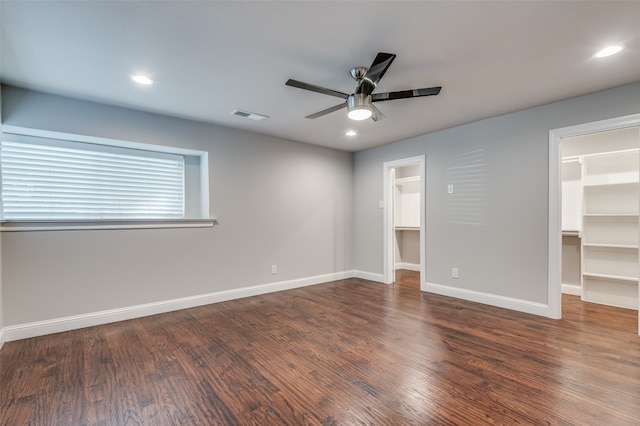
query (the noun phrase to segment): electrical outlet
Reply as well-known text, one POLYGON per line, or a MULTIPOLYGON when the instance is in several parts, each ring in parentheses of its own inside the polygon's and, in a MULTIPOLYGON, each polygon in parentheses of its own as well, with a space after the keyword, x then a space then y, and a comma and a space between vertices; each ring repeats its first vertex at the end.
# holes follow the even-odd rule
POLYGON ((454 192, 454 188, 453 184, 449 184, 447 188, 448 195, 449 194, 453 194, 454 192))
POLYGON ((271 267, 271 273, 273 274, 277 274, 277 265, 273 264, 271 267))
POLYGON ((455 267, 453 268, 452 269, 451 274, 452 278, 458 279, 459 277, 459 269, 455 267))

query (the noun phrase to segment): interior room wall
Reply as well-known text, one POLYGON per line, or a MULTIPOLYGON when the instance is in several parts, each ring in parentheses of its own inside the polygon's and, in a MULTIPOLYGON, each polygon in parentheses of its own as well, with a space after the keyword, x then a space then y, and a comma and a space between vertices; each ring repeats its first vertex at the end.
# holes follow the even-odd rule
POLYGON ((460 295, 490 295, 496 300, 510 299, 532 304, 548 305, 547 287, 549 178, 549 130, 633 114, 640 113, 640 84, 632 84, 496 117, 358 152, 354 156, 355 235, 354 256, 355 268, 372 276, 383 276, 383 211, 378 207, 383 195, 383 162, 424 154, 426 159, 426 282, 445 289, 453 289, 460 295), (452 267, 459 268, 459 279, 452 278, 452 267), (448 184, 454 184, 454 194, 448 194, 448 184))
POLYGON ((399 241, 401 248, 400 250, 401 256, 398 261, 407 264, 420 266, 420 241, 419 237, 420 235, 418 231, 404 231, 399 241))
POLYGON ((209 152, 210 212, 220 223, 213 228, 2 232, 5 325, 10 326, 211 293, 339 273, 352 270, 353 200, 352 154, 228 128, 3 86, 3 123, 9 125, 162 145, 176 146, 209 152), (271 275, 271 267, 276 264, 277 274, 271 275))
POLYGON ((563 292, 579 294, 581 278, 581 244, 579 236, 563 236, 562 241, 562 261, 561 282, 563 286, 563 292), (571 288, 566 288, 568 286, 571 288))

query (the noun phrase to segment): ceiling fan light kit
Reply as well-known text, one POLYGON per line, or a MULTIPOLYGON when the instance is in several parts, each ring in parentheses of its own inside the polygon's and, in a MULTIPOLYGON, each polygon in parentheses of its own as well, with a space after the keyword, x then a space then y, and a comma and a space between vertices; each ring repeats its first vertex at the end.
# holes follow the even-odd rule
POLYGON ((347 100, 348 116, 350 119, 359 121, 364 120, 370 118, 373 114, 371 106, 371 96, 366 96, 363 94, 357 94, 350 95, 347 100))
POLYGON ((383 101, 438 95, 441 90, 440 86, 383 93, 372 94, 396 56, 395 54, 379 52, 370 67, 355 67, 351 69, 350 74, 357 82, 357 87, 354 93, 349 94, 291 79, 284 83, 289 86, 324 94, 345 99, 345 102, 307 116, 305 118, 314 119, 346 107, 348 111, 347 116, 353 120, 364 120, 371 117, 376 122, 385 117, 373 103, 383 101))

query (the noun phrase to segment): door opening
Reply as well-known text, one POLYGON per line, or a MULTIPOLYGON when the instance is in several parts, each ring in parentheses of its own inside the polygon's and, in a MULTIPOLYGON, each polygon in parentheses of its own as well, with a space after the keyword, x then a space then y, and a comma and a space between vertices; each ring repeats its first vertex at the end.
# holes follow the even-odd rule
POLYGON ((383 226, 384 238, 384 283, 391 284, 395 281, 395 269, 408 269, 420 272, 420 287, 424 292, 425 274, 425 206, 425 155, 395 161, 385 162, 383 166, 383 192, 384 198, 382 203, 384 220, 383 226))
MULTIPOLYGON (((562 318, 561 302, 563 293, 579 295, 583 300, 639 310, 640 290, 638 283, 638 265, 640 261, 638 246, 640 201, 638 185, 638 171, 640 167, 640 114, 550 131, 549 222, 549 307, 555 318, 562 318)), ((640 335, 640 318, 638 329, 640 335)))

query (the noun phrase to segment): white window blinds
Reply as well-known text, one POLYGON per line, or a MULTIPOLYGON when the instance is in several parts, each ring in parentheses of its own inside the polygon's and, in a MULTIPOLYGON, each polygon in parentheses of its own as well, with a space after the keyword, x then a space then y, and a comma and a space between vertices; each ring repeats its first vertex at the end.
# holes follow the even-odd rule
POLYGON ((2 187, 2 215, 4 220, 136 219, 171 219, 184 217, 184 157, 179 155, 79 142, 4 133, 0 147, 2 187))

